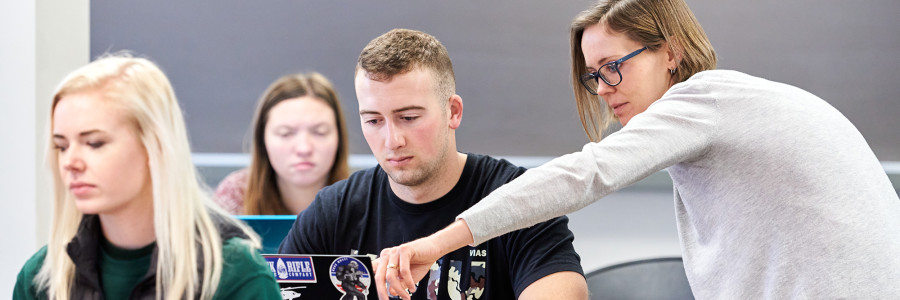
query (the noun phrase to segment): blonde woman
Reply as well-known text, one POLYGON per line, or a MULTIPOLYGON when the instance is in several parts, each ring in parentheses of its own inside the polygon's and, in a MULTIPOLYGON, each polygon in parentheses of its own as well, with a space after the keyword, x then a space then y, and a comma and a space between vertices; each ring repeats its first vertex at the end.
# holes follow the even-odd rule
POLYGON ((270 85, 259 101, 254 118, 252 132, 251 164, 249 168, 236 171, 225 178, 218 186, 214 199, 222 208, 233 214, 262 215, 297 215, 308 206, 321 188, 347 178, 349 173, 348 160, 349 149, 345 122, 340 102, 331 82, 319 73, 312 72, 304 74, 295 74, 281 77, 270 85))
POLYGON ((683 0, 611 0, 598 3, 575 18, 571 28, 572 86, 584 128, 591 140, 581 151, 566 155, 531 170, 500 188, 457 217, 458 221, 436 234, 399 247, 385 249, 375 275, 380 295, 397 294, 408 300, 405 289, 416 290, 415 284, 437 257, 467 244, 478 244, 507 232, 578 210, 596 201, 653 173, 667 168, 674 184, 676 215, 687 277, 696 299, 900 299, 900 200, 873 151, 850 121, 824 100, 799 88, 730 70, 716 70, 716 54, 699 23, 683 0), (600 134, 606 123, 617 120, 624 128, 600 140, 600 134), (390 284, 390 292, 384 288, 385 278, 390 284))
POLYGON ((280 299, 278 287, 271 272, 258 252, 259 237, 212 204, 202 190, 190 159, 190 150, 181 110, 168 80, 159 68, 146 59, 115 55, 101 58, 68 74, 55 93, 51 109, 51 137, 48 158, 54 170, 55 194, 50 242, 29 260, 19 274, 13 295, 15 299, 225 299, 280 299))

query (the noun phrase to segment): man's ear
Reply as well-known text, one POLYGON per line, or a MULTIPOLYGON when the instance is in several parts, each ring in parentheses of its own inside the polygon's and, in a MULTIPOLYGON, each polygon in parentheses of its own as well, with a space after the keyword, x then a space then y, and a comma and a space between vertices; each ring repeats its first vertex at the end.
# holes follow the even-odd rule
POLYGON ((448 103, 450 115, 450 120, 449 124, 451 129, 456 129, 460 126, 463 113, 463 101, 459 95, 455 94, 449 98, 448 103))

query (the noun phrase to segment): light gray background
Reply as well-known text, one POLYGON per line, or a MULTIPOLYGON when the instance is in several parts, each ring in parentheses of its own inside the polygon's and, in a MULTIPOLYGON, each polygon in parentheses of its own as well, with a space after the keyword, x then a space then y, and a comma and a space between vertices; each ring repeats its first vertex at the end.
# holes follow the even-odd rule
MULTIPOLYGON (((359 155, 371 153, 360 133, 352 74, 359 51, 371 39, 395 27, 418 29, 434 35, 446 45, 454 62, 459 93, 465 102, 464 122, 457 135, 460 150, 497 155, 556 156, 578 150, 587 141, 577 116, 569 81, 568 26, 572 18, 594 1, 342 1, 269 0, 265 1, 209 0, 91 1, 91 56, 127 48, 158 62, 169 75, 184 106, 195 152, 242 152, 256 100, 269 83, 283 74, 316 69, 334 81, 342 98, 350 130, 351 152, 359 155)), ((853 1, 826 0, 688 1, 719 53, 720 68, 733 69, 798 86, 826 99, 857 125, 881 161, 900 161, 900 101, 895 100, 900 93, 900 57, 894 53, 900 46, 899 0, 853 1)))

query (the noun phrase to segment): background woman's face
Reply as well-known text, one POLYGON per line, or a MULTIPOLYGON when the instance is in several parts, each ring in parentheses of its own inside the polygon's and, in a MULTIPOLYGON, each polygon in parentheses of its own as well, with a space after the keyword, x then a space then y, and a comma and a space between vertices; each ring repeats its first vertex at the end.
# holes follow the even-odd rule
POLYGON ((320 99, 310 96, 305 96, 299 98, 284 100, 274 106, 269 112, 264 137, 266 149, 270 163, 277 174, 279 183, 285 183, 297 186, 308 186, 325 184, 329 173, 335 160, 337 149, 339 145, 339 134, 334 113, 330 106, 320 99))
MULTIPOLYGON (((669 55, 665 46, 656 51, 646 50, 622 63, 619 68, 622 75, 622 80, 620 84, 614 87, 606 84, 601 81, 597 92, 613 110, 622 125, 626 125, 631 118, 644 111, 664 94, 672 84, 668 68, 674 64, 668 61, 669 55)), ((583 73, 596 71, 601 65, 621 58, 645 46, 621 33, 608 31, 606 25, 601 23, 586 27, 583 34, 581 46, 587 69, 583 73)))
POLYGON ((83 214, 102 214, 111 215, 130 212, 141 213, 152 212, 152 191, 147 154, 138 136, 135 126, 123 108, 112 104, 96 91, 65 95, 57 104, 54 110, 52 125, 53 143, 56 149, 59 168, 58 172, 68 191, 72 193, 76 202, 76 206, 83 214))

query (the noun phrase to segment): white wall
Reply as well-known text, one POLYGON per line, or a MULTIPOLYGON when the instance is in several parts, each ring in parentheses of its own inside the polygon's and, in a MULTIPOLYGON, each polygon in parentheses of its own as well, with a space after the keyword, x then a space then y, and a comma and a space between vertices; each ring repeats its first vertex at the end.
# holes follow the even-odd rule
POLYGON ((16 273, 36 246, 35 215, 36 208, 35 201, 35 127, 30 125, 35 123, 35 44, 35 7, 26 1, 5 2, 0 9, 0 28, 4 28, 0 35, 0 40, 6 45, 0 48, 0 107, 4 108, 0 113, 0 141, 5 141, 0 158, 0 187, 4 192, 3 209, 0 209, 0 228, 5 245, 0 256, 0 297, 11 295, 16 273))
POLYGON ((17 273, 28 258, 46 241, 50 218, 50 185, 49 173, 44 164, 45 132, 48 121, 49 99, 55 86, 67 72, 89 61, 89 0, 11 0, 0 3, 0 41, 4 46, 0 47, 0 109, 0 140, 5 147, 0 148, 0 188, 4 193, 3 206, 0 210, 0 237, 5 245, 0 252, 0 299, 11 296, 17 273))

